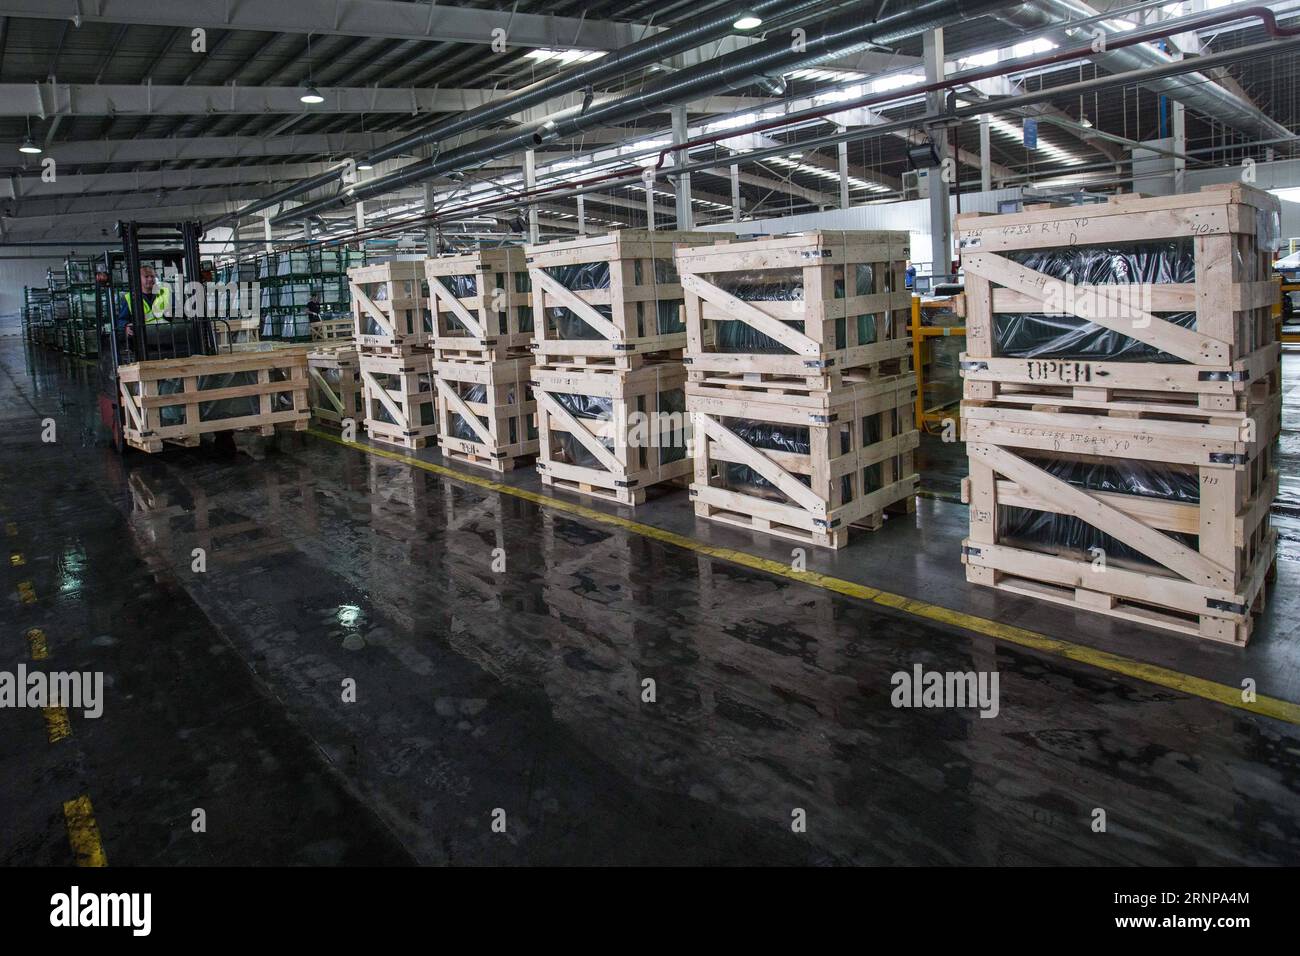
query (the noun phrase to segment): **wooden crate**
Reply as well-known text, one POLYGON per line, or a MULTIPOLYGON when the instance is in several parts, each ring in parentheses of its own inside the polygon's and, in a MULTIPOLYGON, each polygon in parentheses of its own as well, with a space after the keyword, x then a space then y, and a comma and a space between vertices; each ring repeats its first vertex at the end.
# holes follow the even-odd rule
POLYGON ((910 236, 902 231, 818 231, 749 241, 724 240, 712 245, 680 249, 675 256, 684 292, 688 342, 685 360, 693 381, 743 379, 757 385, 769 382, 775 391, 820 390, 838 387, 840 375, 849 370, 879 365, 887 376, 911 369, 911 297, 904 283, 910 236), (719 323, 741 323, 749 334, 762 334, 780 354, 722 351, 719 323), (802 299, 745 299, 733 294, 764 285, 793 287, 798 282, 802 299), (874 321, 858 323, 861 316, 872 316, 874 321))
POLYGON ((218 349, 224 351, 238 345, 247 345, 260 342, 261 317, 247 318, 232 317, 227 319, 218 318, 211 321, 218 349))
POLYGON ((316 347, 308 354, 308 368, 311 381, 310 402, 313 418, 340 426, 345 418, 359 423, 364 417, 359 356, 355 348, 348 343, 335 346, 316 347))
POLYGON ((400 356, 411 354, 414 350, 427 348, 432 339, 433 327, 425 280, 423 261, 396 261, 356 267, 348 270, 349 289, 353 320, 353 340, 362 352, 400 356))
POLYGON ((1251 635, 1252 613, 1262 607, 1266 582, 1274 566, 1275 532, 1269 526, 1269 512, 1278 487, 1273 455, 1279 424, 1277 406, 1270 400, 1251 407, 1246 417, 1231 413, 1206 420, 1159 418, 1139 419, 1077 411, 1029 411, 987 403, 963 402, 963 432, 970 456, 970 474, 963 484, 963 498, 970 504, 970 534, 962 546, 968 581, 1186 634, 1243 646, 1251 635), (1137 563, 1107 560, 1099 572, 1094 554, 1057 546, 1018 543, 1003 532, 1008 507, 1076 518, 1146 559, 1137 563), (1197 489, 1191 501, 1080 487, 1051 472, 1042 462, 1049 460, 1161 470, 1180 477, 1185 487, 1197 489), (1173 534, 1196 535, 1195 545, 1173 534))
POLYGON ((309 324, 312 340, 316 342, 323 342, 352 341, 355 334, 355 317, 340 317, 338 318, 323 318, 319 321, 309 324))
POLYGON ((211 355, 133 363, 119 366, 120 401, 126 413, 125 440, 133 447, 152 453, 163 450, 165 441, 194 447, 206 433, 258 428, 265 435, 273 434, 277 425, 290 425, 296 430, 306 429, 310 419, 306 349, 289 347, 262 348, 211 355), (213 417, 233 409, 214 406, 213 402, 231 402, 248 405, 248 414, 213 417))
POLYGON ((523 247, 502 247, 465 254, 426 260, 425 264, 434 324, 433 345, 437 359, 474 358, 483 361, 502 361, 520 357, 529 350, 533 336, 532 296, 525 254, 523 247))
POLYGON ((362 383, 363 412, 367 433, 374 440, 413 449, 423 448, 432 443, 437 433, 436 397, 429 353, 425 352, 397 356, 362 353, 359 360, 362 383))
POLYGON ((438 397, 438 435, 441 452, 446 458, 503 472, 512 470, 521 458, 537 454, 539 444, 536 422, 536 404, 531 395, 530 372, 533 364, 531 356, 489 363, 452 359, 435 360, 432 365, 438 397), (481 399, 470 398, 469 394, 481 389, 484 393, 481 399))
POLYGON ((630 369, 685 348, 686 331, 658 332, 660 310, 674 308, 684 297, 672 258, 676 249, 716 241, 716 233, 625 229, 598 236, 525 246, 531 283, 534 321, 533 350, 539 364, 580 366, 595 365, 630 369), (588 265, 605 288, 569 290, 552 272, 588 265), (565 309, 569 316, 596 331, 598 338, 564 338, 548 310, 565 309))
POLYGON ((678 363, 658 363, 628 371, 609 368, 565 369, 536 366, 532 369, 533 393, 536 403, 540 437, 538 469, 546 486, 595 496, 633 506, 644 502, 648 486, 688 476, 692 470, 689 456, 674 460, 662 461, 663 450, 682 446, 689 440, 684 400, 685 371, 678 363), (575 415, 561 403, 576 395, 610 400, 610 418, 598 420, 575 415), (594 459, 594 466, 566 461, 565 437, 594 459), (653 414, 676 398, 681 409, 675 419, 663 419, 653 414), (612 448, 603 445, 601 438, 610 440, 612 448))
POLYGON ((692 382, 686 388, 694 438, 694 479, 690 490, 697 516, 814 545, 837 548, 847 545, 849 526, 879 529, 885 509, 912 511, 919 478, 915 471, 914 452, 920 441, 912 413, 916 390, 915 376, 910 373, 889 378, 871 378, 830 391, 785 397, 731 390, 692 382), (788 439, 807 431, 807 452, 774 450, 753 439, 744 423, 758 424, 768 433, 780 427, 788 439), (771 487, 771 497, 738 488, 730 479, 730 468, 744 467, 771 487))
POLYGON ((1270 313, 1278 293, 1270 278, 1271 253, 1266 240, 1280 208, 1277 198, 1243 183, 1206 186, 1198 193, 1157 197, 1120 196, 1101 204, 1043 209, 1003 215, 964 214, 956 220, 964 270, 967 349, 962 358, 965 398, 1001 398, 1030 405, 1065 398, 1100 408, 1132 408, 1143 401, 1244 412, 1260 381, 1276 381, 1280 350, 1270 313), (1138 243, 1171 241, 1185 243, 1193 255, 1194 282, 1089 285, 1064 282, 1013 260, 1018 253, 1089 247, 1123 249, 1138 243), (1078 361, 1066 351, 1019 358, 997 355, 994 318, 1001 314, 1052 315, 1095 324, 1164 353, 1177 361, 1078 361), (1168 321, 1168 314, 1195 312, 1195 330, 1168 321))

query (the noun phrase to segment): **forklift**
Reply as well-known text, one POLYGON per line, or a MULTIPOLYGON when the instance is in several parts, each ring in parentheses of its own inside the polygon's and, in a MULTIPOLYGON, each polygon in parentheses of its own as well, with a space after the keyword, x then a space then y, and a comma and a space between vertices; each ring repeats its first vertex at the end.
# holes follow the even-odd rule
POLYGON ((96 320, 100 338, 99 361, 99 414, 119 454, 125 452, 124 415, 120 397, 120 367, 127 364, 218 353, 217 340, 211 319, 206 316, 206 297, 195 316, 183 316, 183 293, 173 298, 172 309, 176 314, 163 321, 146 323, 140 273, 142 265, 154 265, 162 282, 162 269, 171 268, 180 276, 183 290, 185 281, 207 283, 212 277, 203 271, 198 248, 203 226, 197 221, 174 223, 144 223, 119 221, 115 229, 123 247, 106 253, 96 267, 96 320), (129 293, 130 311, 128 321, 132 335, 116 325, 121 294, 129 293), (113 277, 118 266, 125 271, 120 289, 113 277))

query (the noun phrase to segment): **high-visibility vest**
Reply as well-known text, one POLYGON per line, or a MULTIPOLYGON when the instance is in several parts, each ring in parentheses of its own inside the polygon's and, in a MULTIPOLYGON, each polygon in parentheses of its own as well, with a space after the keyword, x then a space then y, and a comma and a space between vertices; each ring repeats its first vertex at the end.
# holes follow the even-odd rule
MULTIPOLYGON (((156 294, 152 303, 145 302, 143 309, 146 325, 169 320, 166 315, 170 302, 170 294, 169 289, 165 284, 156 289, 156 294)), ((123 293, 123 298, 128 309, 131 310, 132 304, 130 293, 123 293)))

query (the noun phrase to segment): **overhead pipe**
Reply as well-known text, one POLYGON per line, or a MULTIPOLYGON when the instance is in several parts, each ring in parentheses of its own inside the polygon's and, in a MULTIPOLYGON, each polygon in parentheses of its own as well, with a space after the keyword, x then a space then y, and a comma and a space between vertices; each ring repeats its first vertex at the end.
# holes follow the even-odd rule
MULTIPOLYGON (((995 104, 979 103, 951 109, 942 114, 912 118, 815 138, 799 143, 802 148, 815 148, 902 131, 929 122, 973 118, 995 106, 998 110, 1022 108, 1058 97, 1071 97, 1153 79, 1162 79, 1300 47, 1300 28, 1281 27, 1268 8, 1254 7, 1197 18, 1195 26, 1213 25, 1203 22, 1212 19, 1218 22, 1259 17, 1270 35, 1281 41, 1258 44, 1123 74, 1109 75, 1000 99, 995 104)), ((332 238, 326 244, 353 242, 454 216, 463 216, 499 208, 509 208, 535 200, 562 198, 639 182, 640 168, 613 172, 506 195, 478 205, 462 206, 332 238)), ((1005 67, 959 73, 939 82, 908 88, 907 95, 952 89, 1003 72, 1016 72, 1030 65, 1023 61, 1005 67)), ((1038 58, 1028 63, 1041 65, 1092 56, 1091 47, 1082 47, 1038 58)), ((733 164, 735 156, 674 166, 674 170, 687 173, 733 164)), ((895 91, 836 104, 835 111, 871 105, 900 95, 895 91)), ((784 144, 745 153, 747 162, 788 153, 790 147, 784 144)), ((714 141, 715 136, 662 149, 659 162, 670 152, 714 141)), ((800 122, 825 112, 817 108, 781 118, 783 122, 800 122)), ((770 122, 726 132, 729 137, 771 128, 770 122)), ((1143 35, 1133 37, 1129 42, 1144 42, 1143 35)))
MULTIPOLYGON (((1290 131, 1216 81, 1200 73, 1193 73, 1180 81, 1158 80, 1146 81, 1142 85, 1156 93, 1175 100, 1251 136, 1291 137, 1290 131)), ((1069 31, 1077 20, 1094 20, 1105 15, 1081 0, 1036 0, 998 14, 998 18, 1015 27, 1034 31, 1055 27, 1069 31)), ((1175 58, 1151 45, 1120 46, 1108 41, 1105 51, 1094 55, 1094 63, 1110 72, 1131 72, 1175 62, 1175 58)), ((1247 10, 1225 11, 1241 18, 1247 10)))
MULTIPOLYGON (((358 161, 374 165, 417 148, 437 143, 545 102, 550 99, 605 82, 637 68, 697 47, 735 32, 736 11, 729 8, 727 12, 705 15, 695 21, 658 34, 509 93, 487 104, 444 118, 428 128, 398 139, 366 155, 358 161)), ((213 221, 212 226, 224 225, 333 182, 341 176, 344 166, 304 179, 213 221)), ((827 0, 758 0, 748 6, 751 11, 784 19, 826 5, 827 0)))
POLYGON ((746 88, 761 76, 817 66, 828 60, 875 46, 894 43, 907 37, 990 12, 1004 5, 996 0, 930 0, 875 22, 863 23, 860 13, 825 20, 817 31, 809 30, 806 42, 795 47, 787 37, 775 38, 663 78, 632 93, 584 110, 576 108, 557 113, 549 119, 407 166, 392 174, 349 187, 338 194, 306 204, 271 220, 279 225, 323 210, 346 206, 455 169, 469 167, 497 157, 579 135, 586 129, 613 123, 716 92, 746 88))

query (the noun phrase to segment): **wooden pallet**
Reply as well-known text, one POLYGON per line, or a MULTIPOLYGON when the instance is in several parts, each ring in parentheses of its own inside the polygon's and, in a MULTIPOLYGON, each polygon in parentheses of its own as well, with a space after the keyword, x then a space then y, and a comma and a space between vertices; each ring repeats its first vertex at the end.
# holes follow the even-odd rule
POLYGON ((296 430, 307 429, 310 415, 306 349, 291 347, 270 348, 263 346, 216 355, 140 362, 119 366, 120 402, 126 414, 124 437, 131 446, 154 454, 162 450, 165 442, 189 446, 198 445, 203 434, 256 428, 264 435, 274 434, 277 425, 287 425, 296 430), (249 414, 213 417, 231 411, 230 407, 213 407, 212 402, 248 404, 249 414))
POLYGON ((432 365, 438 397, 438 439, 442 454, 447 458, 500 472, 512 471, 522 458, 537 455, 539 444, 536 422, 536 404, 531 395, 530 373, 533 359, 529 357, 488 363, 460 360, 434 361, 432 365), (480 388, 486 391, 482 400, 471 400, 466 393, 480 388), (465 437, 465 428, 473 437, 465 437))
POLYGON ((916 389, 915 375, 906 374, 848 385, 835 392, 812 397, 755 396, 688 383, 687 398, 695 438, 692 495, 697 516, 818 546, 840 548, 847 544, 850 525, 875 530, 882 526, 886 509, 912 512, 918 481, 913 457, 920 440, 912 414, 916 389), (745 439, 742 421, 807 431, 807 453, 768 449, 745 439), (731 466, 742 466, 765 481, 772 497, 739 488, 728 481, 731 466))
POLYGON ((714 242, 715 233, 626 229, 604 235, 526 246, 527 262, 532 286, 534 325, 533 349, 539 364, 605 365, 629 370, 664 359, 666 353, 684 348, 687 339, 684 331, 659 332, 658 318, 661 303, 680 304, 684 294, 673 263, 675 249, 714 242), (573 290, 565 287, 552 271, 585 264, 607 272, 608 286, 591 290, 573 290), (565 310, 569 317, 587 324, 600 335, 595 339, 562 338, 550 310, 565 310))
POLYGON ((523 247, 500 247, 466 254, 427 259, 425 265, 434 323, 433 346, 436 358, 476 358, 482 361, 503 361, 520 357, 528 352, 533 336, 532 296, 525 254, 523 247))
POLYGON ((433 336, 433 325, 422 261, 395 261, 348 269, 349 289, 353 319, 353 339, 358 348, 365 352, 400 357, 428 348, 433 336))
POLYGON ((413 449, 423 448, 435 442, 437 432, 436 395, 430 361, 430 352, 421 352, 400 356, 370 354, 362 351, 359 361, 362 384, 363 412, 367 433, 374 440, 413 449))
POLYGON ((1262 606, 1264 585, 1273 563, 1276 534, 1269 526, 1270 507, 1278 489, 1274 453, 1279 421, 1272 403, 1256 405, 1248 418, 1229 417, 1209 422, 1157 419, 1129 419, 1091 413, 1034 412, 963 402, 963 433, 970 455, 970 474, 963 484, 963 497, 970 505, 970 534, 963 544, 963 559, 971 582, 1087 609, 1161 628, 1240 645, 1249 639, 1253 612, 1262 606), (1108 561, 1101 572, 1094 565, 1095 556, 1051 546, 1017 543, 1004 535, 1005 507, 1069 516, 1082 521, 1148 559, 1134 566, 1108 561), (1197 487, 1197 501, 1177 500, 1085 488, 1067 482, 1041 465, 1046 460, 1132 467, 1157 465, 1197 487), (1173 538, 1172 534, 1196 535, 1196 546, 1173 538))
POLYGON ((308 354, 308 365, 311 382, 311 406, 313 417, 320 421, 340 426, 346 418, 359 423, 363 418, 364 407, 362 397, 359 355, 351 344, 342 343, 332 347, 316 347, 308 354))
POLYGON ((689 442, 684 400, 685 373, 681 366, 669 363, 626 371, 609 368, 577 370, 536 366, 531 371, 540 437, 538 468, 544 485, 602 498, 630 506, 644 503, 648 486, 686 478, 691 472, 688 443, 686 458, 662 461, 662 451, 689 442), (573 415, 558 396, 593 396, 611 400, 610 418, 598 420, 573 415), (566 459, 565 436, 595 460, 595 465, 582 465, 566 459), (675 417, 660 418, 653 414, 676 397, 681 410, 675 417), (613 447, 606 447, 600 439, 608 439, 613 447))
POLYGON ((781 383, 803 382, 808 390, 835 389, 842 371, 891 362, 890 375, 911 367, 911 296, 904 285, 910 234, 899 231, 818 231, 749 241, 723 240, 714 245, 680 249, 675 256, 683 286, 688 343, 685 361, 697 380, 730 378, 781 383), (720 351, 718 322, 738 322, 773 341, 781 354, 720 351), (768 283, 799 284, 802 299, 752 300, 739 298, 727 287, 736 282, 752 288, 768 283), (873 315, 874 321, 860 330, 857 316, 873 315))
POLYGON ((1099 403, 1115 402, 1117 394, 1145 391, 1162 393, 1162 400, 1194 401, 1205 409, 1243 411, 1247 393, 1276 370, 1278 359, 1276 330, 1271 315, 1278 289, 1270 279, 1271 250, 1260 238, 1278 214, 1278 199, 1243 183, 1206 186, 1199 193, 1157 197, 1114 197, 1111 202, 1000 215, 964 214, 956 220, 964 270, 967 349, 962 358, 965 398, 990 400, 1024 385, 1099 403), (1105 248, 1174 239, 1188 242, 1193 250, 1194 282, 1091 285, 1066 283, 1014 261, 1014 254, 1036 250, 1095 246, 1105 248), (995 315, 1016 313, 1066 316, 1116 332, 1160 351, 1176 361, 1076 361, 1066 353, 1040 355, 1032 358, 998 356, 995 341, 995 315), (1195 312, 1195 330, 1169 322, 1164 314, 1195 312))

